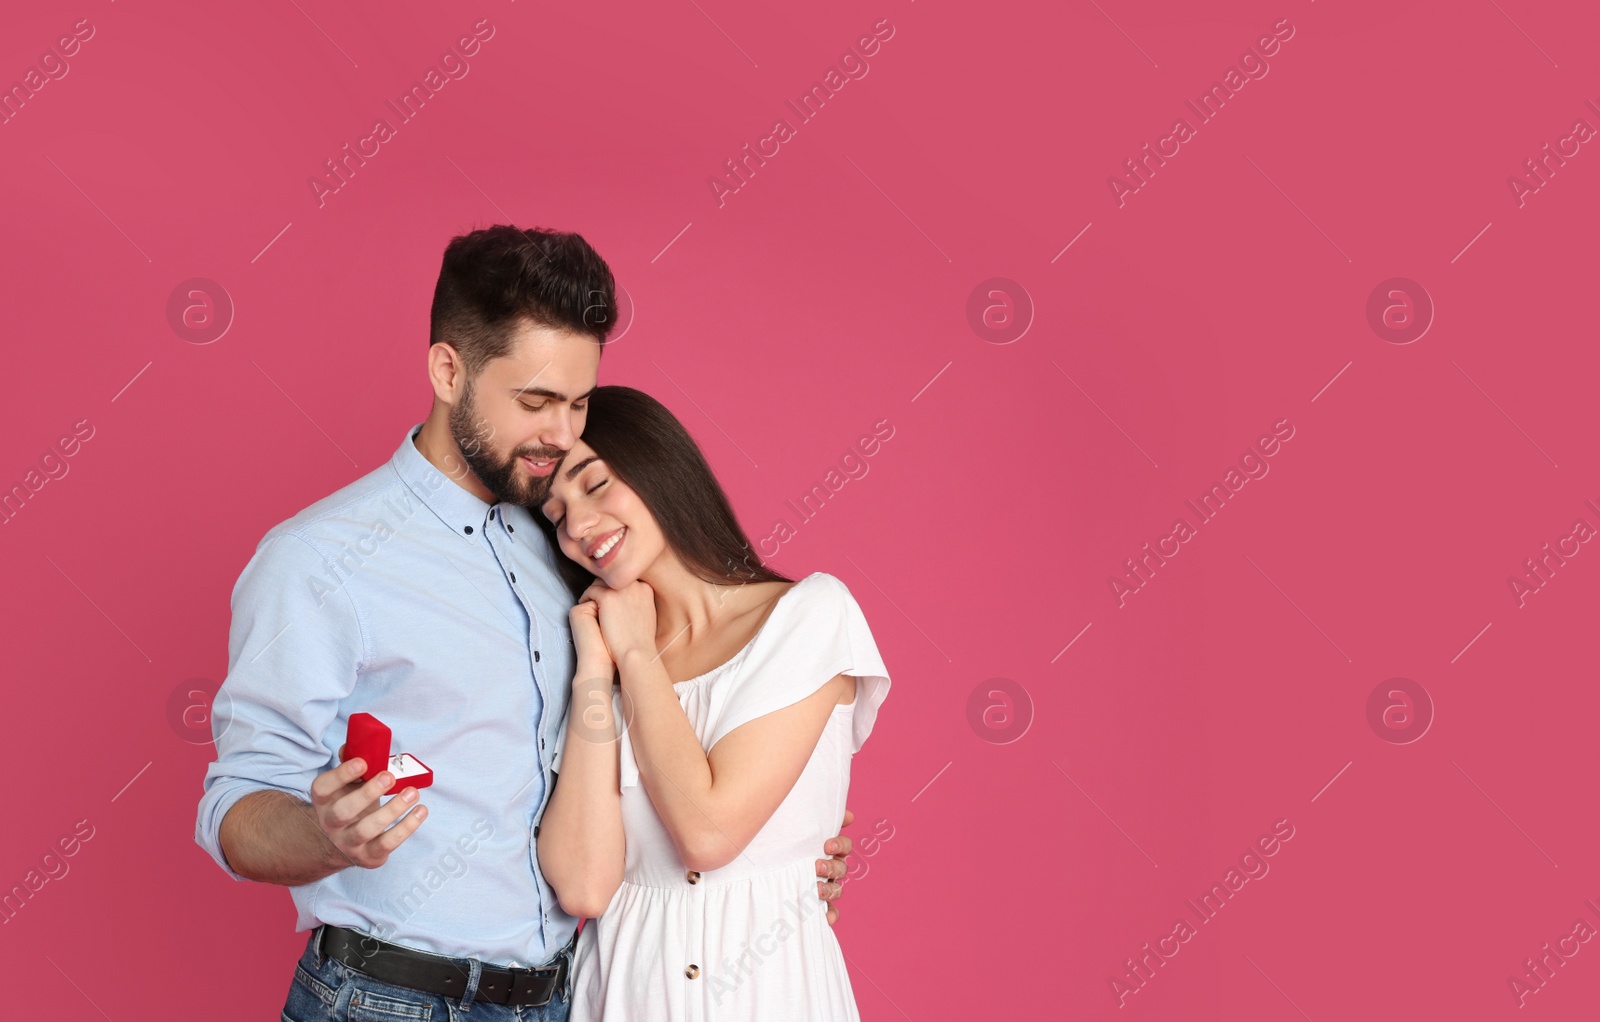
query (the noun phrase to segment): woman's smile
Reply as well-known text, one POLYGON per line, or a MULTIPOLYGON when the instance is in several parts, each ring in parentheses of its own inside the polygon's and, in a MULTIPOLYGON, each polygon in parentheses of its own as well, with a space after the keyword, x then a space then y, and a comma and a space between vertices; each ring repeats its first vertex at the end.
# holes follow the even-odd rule
POLYGON ((601 537, 598 543, 590 547, 589 555, 596 568, 604 567, 614 559, 628 528, 624 526, 601 537))

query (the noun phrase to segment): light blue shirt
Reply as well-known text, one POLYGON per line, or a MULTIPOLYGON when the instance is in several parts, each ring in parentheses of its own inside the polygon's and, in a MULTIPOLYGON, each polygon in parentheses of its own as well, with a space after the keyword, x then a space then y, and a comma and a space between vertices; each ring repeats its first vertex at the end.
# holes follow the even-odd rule
POLYGON ((412 443, 420 424, 409 429, 390 462, 269 530, 245 567, 232 592, 228 674, 215 699, 213 725, 218 758, 208 767, 198 811, 195 840, 235 879, 218 843, 221 820, 239 797, 268 788, 309 800, 313 777, 335 765, 351 713, 365 710, 393 729, 394 753, 409 752, 434 772, 433 784, 418 791, 430 815, 380 868, 351 867, 291 890, 301 932, 322 923, 350 927, 409 947, 501 965, 543 965, 569 941, 578 921, 563 910, 538 867, 533 837, 552 785, 551 763, 564 733, 574 659, 568 616, 573 600, 557 575, 554 550, 525 507, 483 502, 431 464, 412 443))

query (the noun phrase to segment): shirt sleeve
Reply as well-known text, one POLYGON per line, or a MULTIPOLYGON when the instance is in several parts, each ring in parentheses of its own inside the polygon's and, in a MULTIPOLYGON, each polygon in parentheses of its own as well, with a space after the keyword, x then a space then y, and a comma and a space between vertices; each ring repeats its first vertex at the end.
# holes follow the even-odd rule
POLYGON ((310 802, 310 784, 317 774, 334 765, 340 739, 325 736, 354 687, 365 655, 365 641, 347 581, 308 540, 284 531, 265 538, 240 575, 232 593, 228 672, 213 702, 212 729, 217 756, 205 775, 196 821, 196 840, 232 878, 244 880, 227 862, 220 844, 220 825, 227 812, 243 796, 261 790, 279 790, 310 802))
POLYGON ((760 632, 743 664, 738 668, 737 681, 715 714, 706 747, 710 751, 721 738, 743 724, 806 699, 841 672, 856 677, 857 687, 852 726, 852 752, 859 751, 873 728, 879 708, 887 696, 890 680, 861 608, 843 582, 831 575, 818 573, 815 587, 795 606, 784 608, 785 616, 760 632))

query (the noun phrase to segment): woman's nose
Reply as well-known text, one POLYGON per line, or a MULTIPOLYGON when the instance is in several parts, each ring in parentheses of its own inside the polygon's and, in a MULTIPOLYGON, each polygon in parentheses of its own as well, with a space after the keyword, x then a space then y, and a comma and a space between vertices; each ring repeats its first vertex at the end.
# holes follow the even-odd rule
POLYGON ((576 507, 569 507, 568 511, 567 524, 569 535, 573 540, 581 545, 592 532, 597 518, 596 514, 591 511, 576 507))

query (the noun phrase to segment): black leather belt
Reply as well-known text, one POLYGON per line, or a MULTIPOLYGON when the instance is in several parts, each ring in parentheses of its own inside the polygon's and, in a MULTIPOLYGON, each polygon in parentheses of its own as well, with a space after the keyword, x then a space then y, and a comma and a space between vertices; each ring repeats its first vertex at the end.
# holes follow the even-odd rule
MULTIPOLYGON (((470 966, 469 960, 434 954, 391 943, 348 928, 322 925, 319 952, 366 976, 387 983, 449 997, 459 997, 465 993, 470 966)), ((506 1005, 535 1006, 547 1004, 567 979, 568 957, 564 952, 555 966, 543 968, 509 968, 483 963, 475 999, 506 1005)), ((577 934, 563 951, 572 950, 577 934)))

